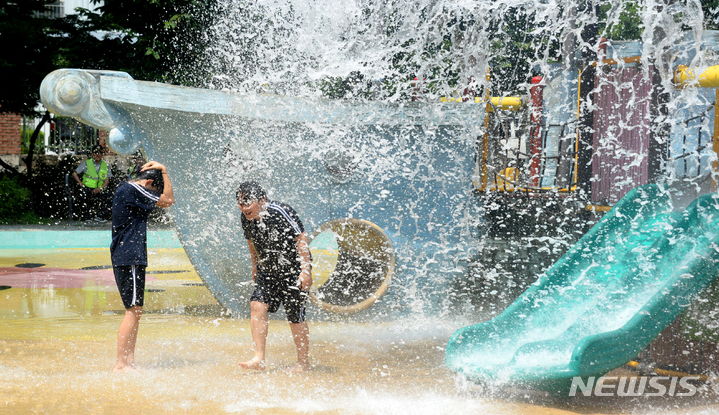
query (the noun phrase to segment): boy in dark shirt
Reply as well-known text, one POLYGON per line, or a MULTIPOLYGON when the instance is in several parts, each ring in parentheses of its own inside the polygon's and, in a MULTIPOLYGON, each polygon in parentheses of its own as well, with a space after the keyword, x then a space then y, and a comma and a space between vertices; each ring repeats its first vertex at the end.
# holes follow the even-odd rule
POLYGON ((137 176, 119 186, 114 194, 112 210, 112 240, 110 248, 112 264, 116 282, 126 311, 118 332, 117 349, 117 361, 113 371, 121 371, 133 367, 136 339, 144 301, 145 271, 147 264, 147 246, 146 237, 148 216, 156 206, 166 208, 174 204, 174 196, 171 182, 165 166, 155 161, 151 161, 143 165, 137 176))
POLYGON ((309 369, 309 332, 305 317, 305 305, 308 291, 312 283, 311 272, 311 259, 307 235, 297 213, 289 206, 280 202, 270 201, 261 186, 255 182, 245 182, 240 185, 236 195, 238 206, 242 213, 241 222, 250 253, 252 269, 252 278, 256 285, 250 300, 252 338, 255 345, 253 358, 239 364, 242 368, 260 370, 265 369, 265 354, 269 312, 276 312, 282 303, 287 316, 297 351, 298 364, 294 368, 295 372, 309 369))

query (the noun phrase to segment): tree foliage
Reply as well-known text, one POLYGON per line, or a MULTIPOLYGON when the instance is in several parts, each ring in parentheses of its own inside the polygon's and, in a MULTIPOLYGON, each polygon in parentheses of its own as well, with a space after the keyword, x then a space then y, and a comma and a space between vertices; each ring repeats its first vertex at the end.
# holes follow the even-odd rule
POLYGON ((55 2, 50 0, 26 0, 18 1, 0 0, 0 44, 4 50, 0 57, 0 75, 4 81, 4 88, 0 89, 0 112, 13 112, 28 115, 34 114, 39 98, 39 87, 42 80, 52 70, 65 67, 124 71, 138 79, 193 85, 202 83, 204 65, 200 57, 206 45, 205 28, 211 23, 214 0, 106 0, 96 10, 78 9, 79 13, 60 18, 49 18, 47 6, 55 2))
POLYGON ((11 112, 32 115, 39 99, 39 85, 45 75, 56 68, 54 64, 59 39, 53 35, 53 28, 55 21, 43 16, 46 9, 47 0, 29 0, 15 1, 1 0, 0 5, 0 43, 2 51, 0 55, 0 77, 3 81, 3 88, 0 88, 0 112, 11 112))
MULTIPOLYGON (((48 18, 46 7, 54 0, 0 0, 0 42, 3 52, 0 56, 0 75, 5 82, 4 88, 0 89, 0 112, 33 113, 38 99, 40 82, 46 74, 57 68, 68 67, 125 71, 136 79, 149 80, 194 86, 204 86, 221 61, 210 63, 207 52, 210 40, 207 30, 215 21, 218 8, 216 0, 107 0, 96 3, 98 10, 83 10, 61 19, 48 18)), ((365 79, 361 73, 354 73, 344 78, 329 78, 318 84, 329 96, 371 95, 380 98, 387 95, 411 96, 410 80, 415 76, 428 79, 426 86, 431 90, 433 79, 441 79, 449 85, 466 85, 467 79, 458 79, 456 63, 445 58, 456 37, 479 22, 459 16, 449 16, 445 24, 447 35, 437 43, 418 50, 412 47, 411 40, 392 57, 395 76, 390 76, 380 82, 365 79), (430 62, 420 68, 417 62, 430 62)), ((508 93, 527 78, 538 48, 556 49, 556 39, 533 35, 543 22, 535 22, 531 13, 518 7, 503 15, 505 20, 489 23, 496 28, 495 42, 490 47, 503 53, 494 53, 491 65, 495 78, 503 80, 497 87, 497 93, 508 93)), ((614 6, 606 2, 600 8, 601 33, 615 40, 637 39, 642 35, 641 16, 644 1, 621 2, 623 10, 613 12, 611 21, 606 20, 608 11, 614 6)), ((719 29, 719 0, 701 0, 706 29, 719 29)), ((382 21, 387 32, 395 31, 393 16, 387 15, 382 21)), ((258 64, 273 65, 265 56, 257 56, 258 64)), ((253 38, 240 35, 240 40, 251 42, 253 38)))
POLYGON ((55 63, 59 67, 76 67, 90 69, 103 69, 124 71, 137 79, 194 85, 200 83, 197 74, 202 74, 203 63, 200 58, 206 45, 205 28, 211 23, 214 0, 106 0, 95 11, 81 9, 77 15, 68 16, 62 21, 61 32, 65 40, 55 63))
POLYGON ((616 15, 616 19, 608 22, 608 14, 616 5, 608 4, 600 7, 600 19, 606 23, 602 24, 604 30, 604 36, 613 40, 636 40, 641 38, 643 30, 641 15, 641 4, 635 1, 631 1, 621 4, 622 8, 616 15))
MULTIPOLYGON (((5 82, 0 91, 0 111, 39 116, 36 112, 40 84, 47 74, 58 68, 102 69, 123 71, 138 79, 193 85, 202 83, 203 70, 203 51, 206 44, 205 29, 211 23, 214 0, 105 0, 101 3, 95 0, 98 10, 77 9, 79 13, 53 19, 47 7, 57 2, 49 0, 0 0, 0 43, 3 52, 0 56, 0 78, 5 82)), ((27 156, 23 159, 27 168, 24 174, 0 159, 0 166, 17 181, 31 190, 35 200, 41 192, 42 181, 34 179, 33 158, 41 126, 51 118, 47 111, 27 141, 27 156)))
POLYGON ((704 16, 705 29, 719 30, 719 0, 702 0, 701 3, 704 16))

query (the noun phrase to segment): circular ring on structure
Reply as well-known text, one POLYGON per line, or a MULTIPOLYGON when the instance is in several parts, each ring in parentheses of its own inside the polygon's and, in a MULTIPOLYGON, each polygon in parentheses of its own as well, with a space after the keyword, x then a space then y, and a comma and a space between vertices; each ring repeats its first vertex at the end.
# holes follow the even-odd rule
POLYGON ((373 304, 387 291, 395 269, 395 255, 391 241, 384 231, 374 223, 364 220, 347 218, 334 220, 322 224, 318 230, 311 235, 310 247, 313 257, 313 285, 310 291, 310 299, 321 308, 331 312, 348 314, 364 310, 373 304))

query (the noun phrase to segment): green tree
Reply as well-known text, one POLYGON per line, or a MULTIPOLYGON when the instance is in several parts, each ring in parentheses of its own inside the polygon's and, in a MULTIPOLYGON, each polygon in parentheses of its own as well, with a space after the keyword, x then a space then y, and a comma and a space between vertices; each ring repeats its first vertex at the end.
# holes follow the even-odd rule
POLYGON ((68 67, 117 70, 127 72, 136 79, 176 83, 184 85, 200 85, 209 73, 208 67, 201 58, 207 43, 205 31, 212 21, 215 0, 106 0, 95 10, 79 9, 79 14, 68 16, 60 24, 58 36, 62 38, 60 52, 55 63, 56 67, 68 67))
POLYGON ((57 39, 50 35, 54 21, 46 17, 46 5, 51 2, 47 0, 28 0, 16 1, 0 0, 0 43, 2 50, 0 57, 0 77, 3 81, 3 88, 0 88, 0 112, 11 112, 26 115, 34 114, 39 98, 39 85, 44 76, 55 68, 54 63, 57 47, 57 39))
POLYGON ((701 2, 704 15, 704 28, 712 30, 719 30, 719 0, 702 0, 701 2))
POLYGON ((0 112, 12 112, 27 115, 33 115, 39 99, 39 84, 51 70, 64 67, 119 70, 127 72, 137 79, 171 82, 187 85, 200 84, 207 73, 201 55, 207 43, 204 29, 212 23, 215 0, 106 0, 96 10, 78 9, 79 13, 60 18, 50 18, 47 6, 55 2, 50 0, 0 0, 0 42, 3 52, 0 56, 0 75, 5 82, 0 92, 0 112))
POLYGON ((641 38, 643 30, 641 15, 641 4, 635 1, 629 1, 631 2, 621 3, 622 10, 611 10, 617 6, 608 4, 600 7, 600 19, 603 23, 601 26, 605 37, 614 40, 637 40, 641 38), (609 22, 609 15, 616 16, 609 22))
MULTIPOLYGON (((125 71, 137 79, 150 80, 188 85, 202 85, 209 71, 201 58, 206 43, 205 30, 212 22, 214 0, 93 0, 99 6, 97 10, 78 9, 78 13, 61 18, 51 18, 48 6, 57 2, 50 0, 0 0, 0 44, 3 52, 0 56, 0 78, 5 82, 0 91, 0 113, 8 112, 37 117, 36 109, 39 99, 39 89, 42 79, 55 69, 66 67, 125 71)), ((43 124, 51 118, 47 111, 26 143, 27 155, 24 160, 28 170, 23 174, 0 159, 1 166, 34 193, 38 187, 33 181, 33 157, 38 135, 43 124)))

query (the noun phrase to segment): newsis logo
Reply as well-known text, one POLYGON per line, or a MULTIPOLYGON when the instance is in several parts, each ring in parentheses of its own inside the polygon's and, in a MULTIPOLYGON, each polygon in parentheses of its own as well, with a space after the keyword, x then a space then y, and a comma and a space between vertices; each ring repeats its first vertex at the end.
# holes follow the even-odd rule
POLYGON ((668 376, 643 376, 639 377, 617 376, 587 377, 586 381, 581 377, 573 377, 569 393, 570 397, 577 396, 577 392, 586 397, 592 396, 603 397, 617 396, 622 397, 653 396, 667 396, 688 397, 696 395, 697 387, 693 382, 700 380, 699 376, 672 377, 668 376))

